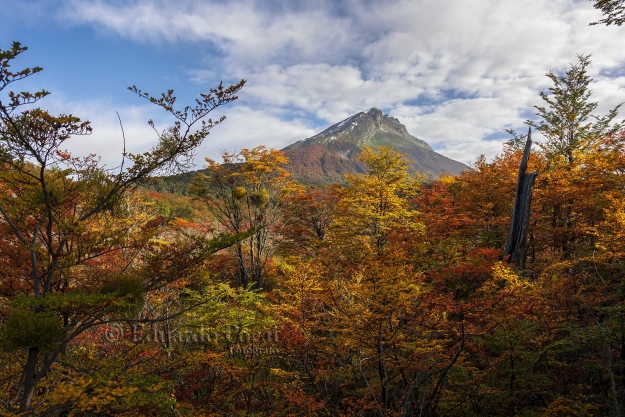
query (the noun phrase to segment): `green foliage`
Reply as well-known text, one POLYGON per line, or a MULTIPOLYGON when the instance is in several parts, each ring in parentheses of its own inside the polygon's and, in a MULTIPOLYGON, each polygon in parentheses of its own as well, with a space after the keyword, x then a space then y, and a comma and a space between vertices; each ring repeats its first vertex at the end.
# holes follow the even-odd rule
POLYGON ((142 187, 148 190, 152 190, 161 193, 188 195, 188 188, 195 176, 199 173, 204 173, 203 169, 198 171, 192 171, 184 172, 172 175, 155 177, 141 185, 142 187))
MULTIPOLYGON (((265 188, 261 189, 261 190, 250 195, 250 200, 253 205, 257 207, 262 207, 266 206, 269 202, 270 198, 268 191, 265 188)), ((236 199, 236 194, 235 196, 236 199)), ((236 193, 236 189, 235 192, 236 193)))
POLYGON ((546 75, 552 80, 554 85, 549 88, 549 93, 541 92, 540 96, 547 103, 547 107, 536 106, 537 114, 542 120, 537 123, 531 121, 527 122, 530 126, 534 127, 548 139, 540 145, 546 152, 547 159, 553 159, 559 156, 565 157, 569 164, 575 159, 577 151, 588 147, 588 141, 593 140, 614 134, 624 127, 622 123, 612 124, 613 119, 617 116, 620 104, 604 116, 596 116, 592 114, 599 103, 589 101, 592 91, 588 88, 591 80, 587 73, 587 67, 590 63, 590 56, 583 56, 579 55, 577 64, 572 64, 564 76, 559 76, 551 72, 546 75))
POLYGON ((270 332, 275 329, 276 321, 264 313, 263 307, 266 302, 265 298, 259 290, 248 287, 234 287, 223 283, 221 284, 208 284, 198 290, 186 291, 185 303, 198 303, 200 305, 186 314, 183 321, 185 330, 192 331, 196 334, 200 331, 204 331, 208 337, 213 336, 213 340, 206 340, 210 344, 225 344, 225 348, 243 341, 247 343, 250 336, 265 332, 270 332))
POLYGON ((233 192, 234 196, 236 200, 241 200, 247 197, 248 193, 246 189, 245 188, 240 186, 241 187, 236 187, 233 192))
POLYGON ((119 274, 108 278, 103 284, 100 291, 102 294, 111 295, 128 300, 132 304, 139 305, 143 299, 145 291, 144 285, 145 285, 143 277, 135 275, 127 275, 119 274))
POLYGON ((48 312, 38 312, 16 308, 12 308, 4 319, 0 325, 0 343, 5 349, 14 350, 18 350, 26 348, 36 348, 42 351, 49 350, 55 348, 65 335, 61 318, 57 314, 48 312))

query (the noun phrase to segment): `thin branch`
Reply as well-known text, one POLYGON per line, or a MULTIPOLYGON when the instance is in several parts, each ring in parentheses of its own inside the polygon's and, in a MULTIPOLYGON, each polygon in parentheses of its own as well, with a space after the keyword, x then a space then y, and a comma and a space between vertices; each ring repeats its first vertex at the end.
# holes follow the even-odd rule
POLYGON ((16 237, 24 244, 28 246, 30 245, 29 241, 24 238, 24 237, 15 224, 11 219, 3 206, 0 203, 0 212, 5 220, 9 225, 13 231, 16 237))
POLYGON ((118 117, 119 122, 123 140, 123 145, 122 162, 120 166, 120 170, 119 175, 121 177, 123 170, 124 164, 126 157, 126 141, 125 134, 121 118, 118 112, 116 110, 116 113, 118 117))

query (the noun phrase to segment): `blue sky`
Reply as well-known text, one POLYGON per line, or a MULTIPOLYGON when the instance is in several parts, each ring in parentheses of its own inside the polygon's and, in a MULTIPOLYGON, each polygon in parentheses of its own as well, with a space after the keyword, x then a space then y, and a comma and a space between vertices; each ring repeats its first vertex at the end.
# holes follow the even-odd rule
POLYGON ((133 151, 145 150, 156 140, 146 121, 152 117, 162 128, 172 122, 163 113, 126 90, 132 84, 155 95, 173 87, 183 105, 221 80, 230 84, 243 78, 248 81, 237 102, 215 111, 214 116, 227 115, 227 122, 215 128, 198 151, 197 165, 201 166, 203 157, 217 158, 222 150, 234 151, 262 144, 279 148, 312 135, 357 112, 377 107, 399 119, 412 134, 425 140, 441 153, 463 162, 475 160, 481 153, 492 159, 508 137, 504 129, 521 129, 533 105, 540 104, 538 93, 549 86, 546 71, 562 72, 581 54, 592 54, 593 99, 600 102, 598 113, 603 114, 625 99, 625 27, 587 26, 601 17, 588 0, 319 0, 315 1, 229 0, 24 0, 0 3, 0 48, 8 48, 14 39, 29 47, 14 67, 38 65, 45 69, 17 90, 44 88, 54 93, 39 104, 50 111, 72 113, 92 122, 94 135, 72 139, 68 146, 75 154, 98 153, 108 164, 114 164, 123 146, 116 111, 121 115, 129 148, 133 151))

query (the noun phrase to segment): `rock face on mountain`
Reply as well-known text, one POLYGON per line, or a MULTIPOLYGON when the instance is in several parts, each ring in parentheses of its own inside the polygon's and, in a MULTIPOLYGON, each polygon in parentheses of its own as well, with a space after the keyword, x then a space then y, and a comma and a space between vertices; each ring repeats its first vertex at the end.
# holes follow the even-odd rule
POLYGON ((342 182, 344 174, 366 172, 366 165, 356 159, 363 146, 391 146, 398 152, 406 154, 413 171, 425 173, 429 178, 438 178, 441 173, 457 174, 469 168, 467 166, 437 153, 424 141, 409 134, 406 128, 395 118, 384 114, 378 108, 373 108, 368 111, 356 114, 328 128, 313 137, 291 144, 282 150, 291 159, 286 168, 297 179, 306 183, 342 182))

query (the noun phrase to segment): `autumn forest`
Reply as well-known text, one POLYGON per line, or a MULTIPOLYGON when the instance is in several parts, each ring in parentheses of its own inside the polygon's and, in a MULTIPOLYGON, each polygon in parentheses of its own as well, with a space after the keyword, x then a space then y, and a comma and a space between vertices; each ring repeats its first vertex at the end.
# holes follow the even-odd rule
POLYGON ((43 70, 38 67, 16 69, 27 48, 17 43, 0 52, 0 312, 0 415, 18 416, 622 416, 625 412, 625 131, 618 108, 598 115, 587 72, 592 57, 580 55, 564 74, 548 73, 550 89, 536 93, 535 117, 527 126, 544 138, 532 145, 528 171, 536 174, 522 263, 504 256, 527 131, 510 133, 510 140, 495 159, 480 158, 463 174, 431 179, 409 170, 405 156, 388 147, 365 147, 359 157, 368 170, 329 185, 313 186, 295 181, 284 167, 288 160, 281 151, 261 146, 222 155, 222 161, 207 159, 204 171, 189 177, 182 193, 157 192, 154 184, 187 169, 196 149, 224 119, 217 116, 221 106, 236 106, 237 95, 246 83, 216 86, 187 107, 179 106, 173 91, 153 96, 135 87, 128 88, 140 100, 146 100, 171 116, 172 126, 158 133, 160 141, 145 153, 124 152, 117 167, 103 166, 96 155, 76 156, 65 150, 67 140, 88 140, 91 124, 71 114, 54 115, 41 108, 49 92, 21 92, 20 82, 43 70))

